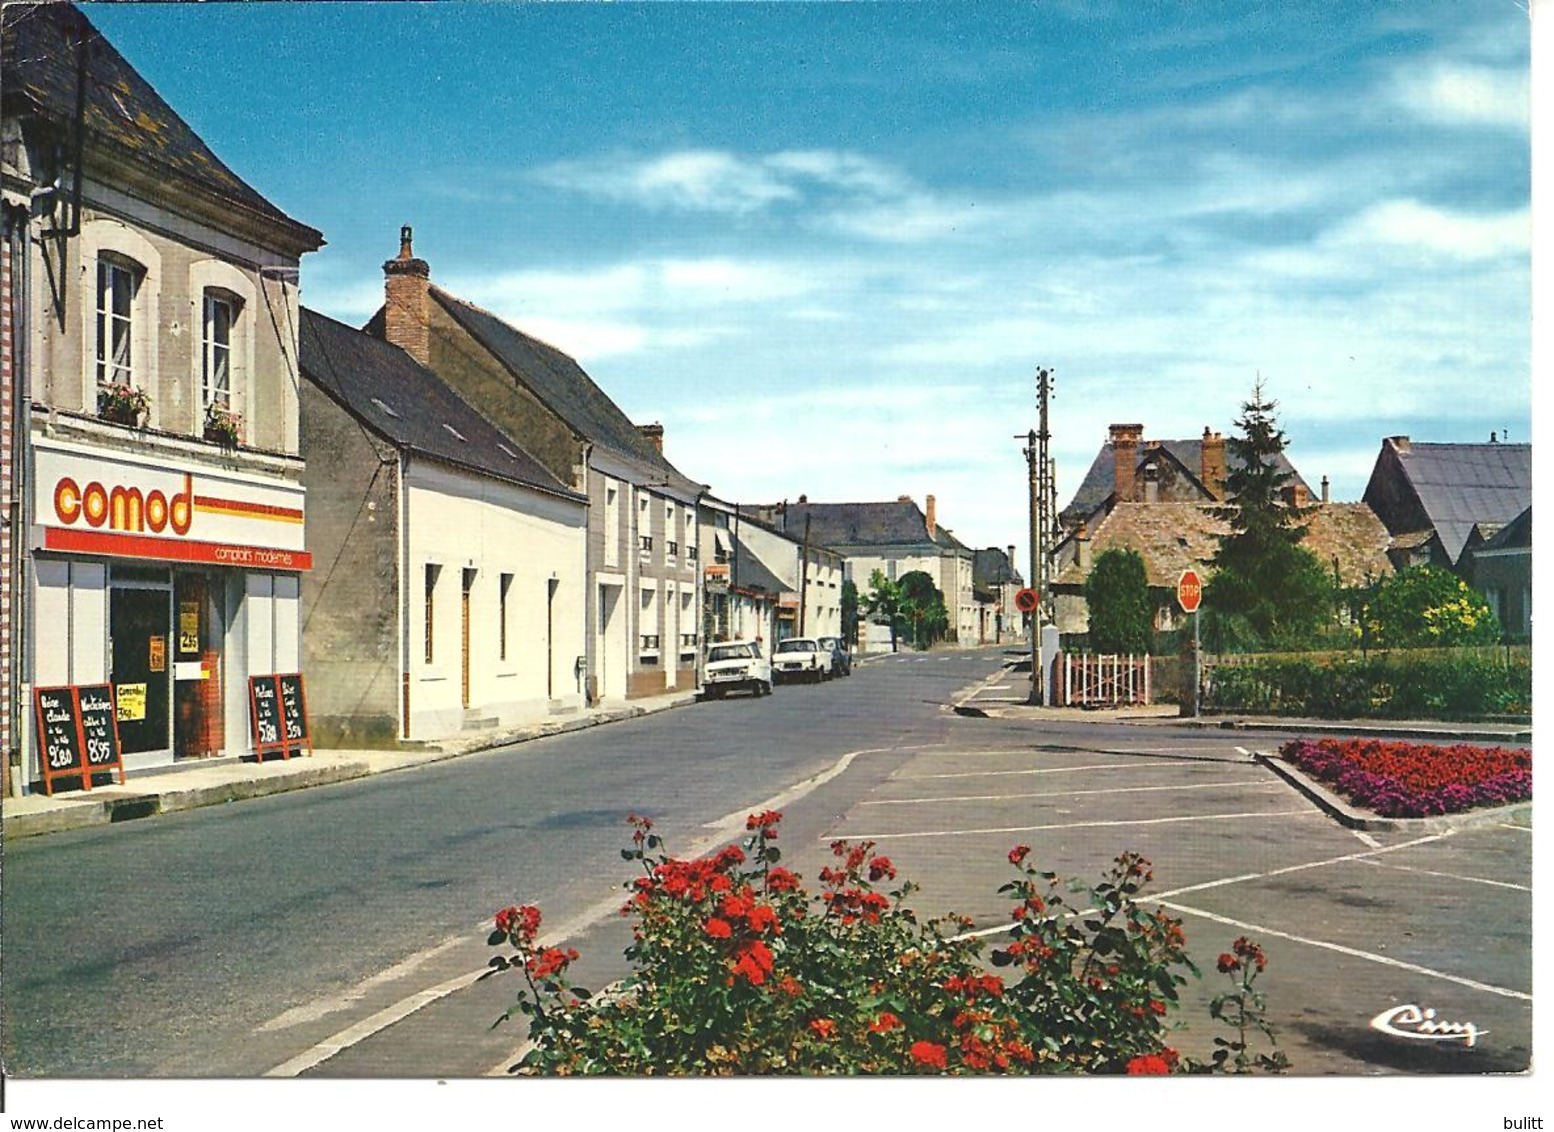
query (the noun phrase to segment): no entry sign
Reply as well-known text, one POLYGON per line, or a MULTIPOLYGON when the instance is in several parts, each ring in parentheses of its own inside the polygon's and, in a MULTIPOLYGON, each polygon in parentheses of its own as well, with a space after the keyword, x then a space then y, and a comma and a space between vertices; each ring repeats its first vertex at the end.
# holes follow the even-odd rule
POLYGON ((1183 571, 1178 582, 1177 595, 1179 603, 1184 612, 1191 613, 1196 612, 1201 604, 1202 596, 1202 583, 1200 578, 1194 570, 1188 569, 1183 571))

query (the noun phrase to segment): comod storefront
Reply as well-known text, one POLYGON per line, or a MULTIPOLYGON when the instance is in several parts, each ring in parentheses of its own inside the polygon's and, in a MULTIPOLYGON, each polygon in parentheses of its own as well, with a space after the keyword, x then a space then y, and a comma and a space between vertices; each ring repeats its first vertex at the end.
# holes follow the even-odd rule
MULTIPOLYGON (((123 763, 128 771, 186 759, 251 750, 246 683, 251 675, 297 671, 300 665, 300 572, 312 568, 304 545, 304 489, 279 477, 193 463, 180 468, 164 458, 154 463, 139 454, 38 437, 34 442, 32 617, 32 687, 110 683, 114 686, 123 763)), ((35 742, 29 746, 24 779, 35 785, 39 775, 35 742)))

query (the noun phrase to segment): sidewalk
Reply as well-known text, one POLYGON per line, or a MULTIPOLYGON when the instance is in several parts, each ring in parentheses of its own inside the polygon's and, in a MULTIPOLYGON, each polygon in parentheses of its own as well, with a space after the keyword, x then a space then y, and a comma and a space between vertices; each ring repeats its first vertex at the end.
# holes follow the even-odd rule
POLYGON ((428 764, 479 751, 638 717, 696 702, 695 692, 677 692, 621 704, 590 709, 556 720, 507 731, 487 731, 448 739, 414 749, 386 750, 315 750, 311 756, 271 757, 262 763, 234 756, 181 763, 127 774, 125 783, 84 790, 62 790, 51 796, 41 792, 0 800, 0 834, 7 840, 152 816, 338 782, 428 764))

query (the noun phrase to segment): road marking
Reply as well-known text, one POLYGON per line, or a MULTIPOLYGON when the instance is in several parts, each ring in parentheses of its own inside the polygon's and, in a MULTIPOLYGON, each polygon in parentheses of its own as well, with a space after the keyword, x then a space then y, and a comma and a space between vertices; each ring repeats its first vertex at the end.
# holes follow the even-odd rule
MULTIPOLYGON (((919 775, 895 775, 896 781, 905 781, 989 777, 1055 774, 1122 769, 1138 769, 1140 765, 1136 761, 1125 764, 1099 764, 1080 766, 1010 770, 957 772, 919 775)), ((1175 766, 1192 765, 1187 761, 1178 760, 1153 764, 1153 766, 1175 766)))
POLYGON ((1532 890, 1530 886, 1465 875, 1423 869, 1411 866, 1397 865, 1386 862, 1362 859, 1361 863, 1442 878, 1503 888, 1530 893, 1532 890))
POLYGON ((1516 830, 1530 834, 1534 831, 1528 826, 1523 826, 1518 824, 1505 822, 1495 823, 1504 828, 1516 830))
POLYGON ((375 987, 404 978, 429 960, 466 941, 467 937, 451 937, 432 947, 415 954, 395 965, 368 978, 342 994, 321 998, 312 1003, 289 1009, 256 1027, 255 1033, 270 1032, 312 1022, 345 1009, 364 998, 375 987))
MULTIPOLYGON (((330 1036, 260 1075, 264 1077, 295 1077, 432 1004, 475 983, 492 969, 484 964, 477 969, 411 995, 330 1036)), ((789 804, 845 771, 854 759, 860 755, 922 749, 918 747, 865 748, 844 754, 828 769, 766 800, 741 809, 705 826, 710 834, 697 840, 685 853, 693 856, 695 845, 707 846, 724 841, 728 832, 743 832, 747 814, 789 804)), ((540 937, 538 943, 551 947, 617 915, 624 898, 618 890, 540 937)), ((285 1025, 293 1025, 305 1019, 301 1016, 327 1003, 362 998, 372 984, 384 982, 387 972, 374 976, 336 999, 324 1000, 316 1006, 296 1008, 265 1024, 265 1028, 280 1028, 276 1023, 294 1013, 299 1016, 285 1025)), ((490 929, 483 927, 477 936, 448 940, 397 965, 392 970, 404 974, 434 953, 462 942, 486 941, 490 929)), ((321 1010, 318 1018, 333 1010, 321 1010)))
MULTIPOLYGON (((1179 816, 1163 818, 1118 820, 1005 827, 972 828, 901 833, 861 833, 848 835, 850 839, 878 841, 980 835, 1037 832, 1090 828, 1131 827, 1211 821, 1257 819, 1262 820, 1282 816, 1325 817, 1319 809, 1305 808, 1301 810, 1179 816)), ((818 839, 826 844, 832 841, 834 836, 818 839)))
POLYGON ((1450 982, 1476 990, 1528 1002, 1532 1001, 1532 994, 1485 983, 1343 945, 1284 932, 1265 926, 1237 920, 1188 906, 1161 901, 1164 907, 1185 915, 1197 916, 1247 932, 1253 932, 1261 936, 1279 938, 1331 951, 1383 965, 1450 982))
POLYGON ((1378 840, 1362 830, 1356 829, 1351 831, 1355 837, 1372 848, 1380 848, 1381 844, 1378 840))
POLYGON ((1283 782, 1251 784, 1240 782, 1216 782, 1187 785, 1128 787, 1087 790, 960 796, 871 800, 860 802, 859 806, 876 806, 926 804, 941 802, 956 802, 1023 799, 1158 792, 1182 791, 1232 787, 1246 789, 1285 790, 1283 782))
POLYGON ((1259 880, 1348 862, 1364 860, 1379 854, 1395 852, 1442 839, 1450 835, 1444 833, 1426 835, 1397 845, 1364 852, 1357 852, 1284 867, 1260 873, 1246 874, 1174 889, 1157 894, 1152 898, 1161 900, 1184 894, 1252 880, 1259 880))
POLYGON ((1013 686, 1008 684, 985 685, 980 691, 997 691, 1010 690, 1013 686))

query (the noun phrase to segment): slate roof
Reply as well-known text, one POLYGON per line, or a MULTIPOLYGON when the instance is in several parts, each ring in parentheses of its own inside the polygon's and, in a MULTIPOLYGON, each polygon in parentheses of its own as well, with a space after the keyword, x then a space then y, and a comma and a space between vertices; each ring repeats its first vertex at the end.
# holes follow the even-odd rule
MULTIPOLYGON (((1530 444, 1490 443, 1479 444, 1411 442, 1404 451, 1389 441, 1403 475, 1437 534, 1449 559, 1455 564, 1478 523, 1507 523, 1532 504, 1532 456, 1530 444)), ((1385 474, 1380 457, 1364 495, 1369 499, 1380 475, 1385 474)))
POLYGON ((289 230, 305 250, 322 246, 321 233, 289 217, 229 169, 78 9, 68 3, 5 3, 4 32, 0 46, 0 68, 4 73, 3 93, 6 113, 30 113, 66 127, 75 121, 77 101, 77 43, 88 42, 83 116, 89 135, 166 174, 178 177, 218 197, 226 206, 241 209, 289 230))
POLYGON ((1010 562, 1007 552, 997 547, 979 549, 974 552, 973 572, 974 584, 978 586, 997 586, 1007 584, 1023 585, 1023 578, 1010 562))
POLYGON ((827 504, 804 502, 786 504, 786 524, 778 524, 790 537, 803 532, 806 516, 810 521, 810 539, 830 547, 867 546, 950 545, 929 537, 924 513, 910 499, 888 502, 846 503, 827 504))
MULTIPOLYGON (((1060 515, 1066 522, 1072 523, 1093 513, 1110 499, 1115 491, 1115 449, 1111 439, 1107 439, 1102 445, 1075 494, 1060 515)), ((1148 449, 1159 446, 1198 483, 1202 468, 1202 439, 1144 440, 1137 446, 1141 464, 1148 449)), ((1301 485, 1310 490, 1283 452, 1275 459, 1281 471, 1294 476, 1291 485, 1301 485)), ((1234 455, 1226 444, 1227 471, 1235 471, 1245 463, 1234 455)))
POLYGON ((434 374, 397 347, 304 307, 299 322, 301 373, 375 433, 396 447, 555 495, 584 500, 467 403, 434 374))
POLYGON ((428 290, 452 318, 505 366, 519 380, 578 435, 598 445, 602 445, 666 475, 676 477, 681 487, 696 491, 700 486, 683 475, 651 444, 613 400, 606 395, 573 358, 558 349, 520 331, 494 315, 433 285, 428 290))
POLYGON ((1530 548, 1532 544, 1532 509, 1530 505, 1479 547, 1480 551, 1490 551, 1524 547, 1530 548))
MULTIPOLYGON (((1182 503, 1120 503, 1091 530, 1091 562, 1107 549, 1136 549, 1144 559, 1149 586, 1174 589, 1184 568, 1205 569, 1219 550, 1218 536, 1228 531, 1228 524, 1213 515, 1213 505, 1182 503)), ((1329 570, 1336 555, 1341 583, 1349 586, 1393 573, 1386 552, 1390 538, 1378 517, 1365 503, 1332 503, 1313 508, 1303 545, 1329 570)), ((1081 586, 1088 573, 1073 560, 1057 574, 1056 586, 1081 586)))

